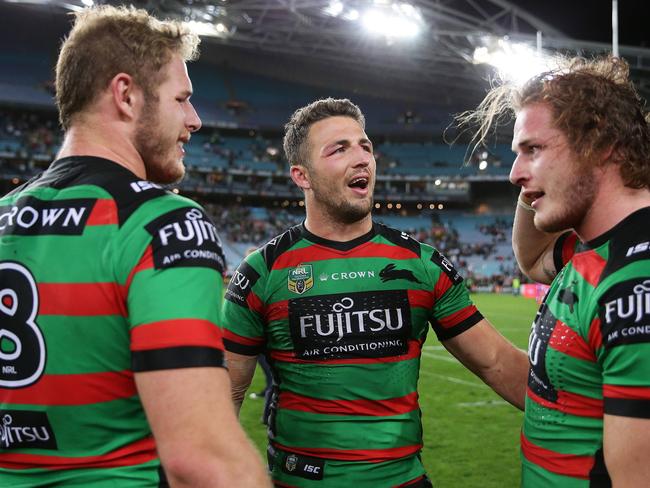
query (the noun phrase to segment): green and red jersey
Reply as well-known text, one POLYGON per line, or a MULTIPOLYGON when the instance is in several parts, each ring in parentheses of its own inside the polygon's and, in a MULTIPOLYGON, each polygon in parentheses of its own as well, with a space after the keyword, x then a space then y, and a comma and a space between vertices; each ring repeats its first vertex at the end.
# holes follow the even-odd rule
POLYGON ((165 369, 224 365, 222 335, 218 327, 224 258, 214 225, 198 204, 141 180, 120 165, 100 158, 72 157, 55 161, 45 172, 0 200, 0 486, 24 487, 58 483, 92 487, 111 486, 130 487, 159 486, 164 480, 153 437, 134 384, 134 373, 165 369))
POLYGON ((603 235, 587 243, 580 243, 574 234, 567 233, 557 241, 555 251, 556 268, 561 270, 553 282, 533 324, 529 344, 530 369, 523 431, 521 436, 523 469, 522 484, 525 488, 556 486, 572 488, 603 487, 612 486, 603 458, 603 414, 650 419, 650 233, 649 229, 650 207, 635 212, 603 235))
MULTIPOLYGON (((422 447, 422 430, 417 390, 421 351, 430 323, 441 341, 465 332, 483 318, 471 302, 463 280, 450 263, 434 248, 416 241, 405 233, 375 223, 369 233, 349 242, 334 242, 314 236, 302 225, 291 228, 245 259, 234 273, 226 292, 224 306, 224 344, 229 351, 246 355, 267 354, 278 386, 270 418, 270 440, 272 448, 311 458, 366 463, 388 463, 416 455, 422 447)), ((385 480, 395 485, 409 480, 385 480)), ((310 473, 300 473, 304 478, 313 479, 310 473)))

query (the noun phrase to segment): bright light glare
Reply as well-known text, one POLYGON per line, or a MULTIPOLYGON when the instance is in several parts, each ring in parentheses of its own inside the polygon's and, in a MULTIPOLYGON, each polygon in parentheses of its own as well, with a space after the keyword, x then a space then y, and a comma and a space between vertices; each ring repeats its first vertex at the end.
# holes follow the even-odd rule
POLYGON ((225 25, 221 23, 219 23, 216 25, 207 22, 191 21, 187 21, 186 24, 192 32, 200 36, 222 37, 227 33, 227 29, 225 25))
POLYGON ((373 9, 366 12, 362 19, 362 23, 365 29, 372 33, 381 34, 391 38, 411 38, 417 35, 421 29, 415 22, 403 17, 393 17, 382 11, 373 9))
POLYGON ((479 170, 483 171, 488 167, 488 163, 486 160, 482 160, 481 162, 480 160, 479 167, 478 165, 479 170))
POLYGON ((94 1, 92 0, 82 0, 82 3, 87 7, 92 7, 94 5, 94 1))
POLYGON ((355 9, 351 9, 343 14, 343 19, 350 21, 354 21, 358 20, 360 16, 359 11, 355 9))
POLYGON ((548 56, 538 54, 536 50, 526 44, 520 43, 513 43, 506 39, 500 39, 488 47, 484 46, 475 48, 473 59, 475 64, 489 64, 495 67, 498 71, 502 79, 518 84, 522 84, 534 76, 548 70, 552 69, 552 58, 548 56))
POLYGON ((329 4, 324 10, 325 13, 333 17, 335 17, 339 16, 342 12, 344 8, 344 7, 343 3, 337 0, 332 0, 329 4))

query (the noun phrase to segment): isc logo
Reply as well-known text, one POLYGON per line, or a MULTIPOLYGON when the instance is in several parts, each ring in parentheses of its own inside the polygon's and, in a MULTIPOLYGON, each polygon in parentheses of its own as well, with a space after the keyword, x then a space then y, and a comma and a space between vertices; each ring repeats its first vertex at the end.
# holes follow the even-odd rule
POLYGON ((626 257, 629 257, 634 254, 648 250, 650 246, 650 241, 646 241, 638 244, 629 248, 626 254, 626 257))
POLYGON ((318 466, 311 465, 306 463, 303 469, 304 472, 317 474, 320 473, 321 468, 318 466))

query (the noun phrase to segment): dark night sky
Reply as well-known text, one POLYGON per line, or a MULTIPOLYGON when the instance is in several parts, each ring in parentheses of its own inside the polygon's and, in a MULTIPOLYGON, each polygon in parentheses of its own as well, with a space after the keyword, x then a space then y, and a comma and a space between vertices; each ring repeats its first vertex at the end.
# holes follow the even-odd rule
MULTIPOLYGON (((611 16, 612 4, 611 0, 516 0, 512 2, 575 39, 612 43, 612 25, 611 16)), ((619 22, 619 45, 625 45, 650 47, 650 0, 618 0, 619 22)))

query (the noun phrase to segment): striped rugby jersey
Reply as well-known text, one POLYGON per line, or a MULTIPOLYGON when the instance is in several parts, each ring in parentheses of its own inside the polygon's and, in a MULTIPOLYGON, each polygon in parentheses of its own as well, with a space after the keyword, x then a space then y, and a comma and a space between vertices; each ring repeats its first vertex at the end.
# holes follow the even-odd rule
POLYGON ((416 241, 405 233, 374 222, 370 233, 348 242, 334 242, 314 236, 302 225, 295 226, 247 257, 234 273, 226 292, 224 306, 224 342, 226 349, 244 355, 267 354, 277 383, 270 421, 270 441, 273 447, 297 454, 334 460, 373 463, 389 462, 417 454, 422 446, 422 430, 417 390, 421 351, 430 323, 441 341, 463 333, 482 319, 469 297, 465 284, 450 262, 431 246, 416 241))
POLYGON ((95 157, 71 157, 56 161, 43 173, 0 200, 0 486, 30 486, 59 483, 98 487, 133 487, 158 486, 163 477, 153 438, 135 387, 133 373, 163 369, 224 365, 222 336, 218 326, 224 257, 213 223, 196 203, 140 179, 118 164, 95 157))
POLYGON ((523 469, 522 484, 525 488, 560 486, 569 488, 610 487, 611 483, 603 458, 603 414, 650 419, 650 227, 650 207, 634 213, 603 235, 585 244, 578 242, 576 234, 566 233, 557 241, 555 249, 556 269, 562 269, 553 282, 533 324, 529 344, 530 370, 523 429, 521 437, 523 469))

